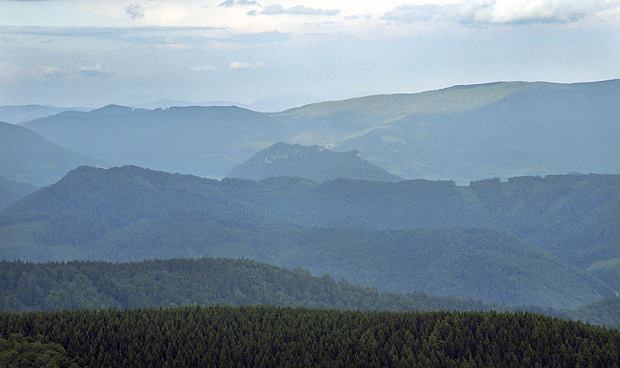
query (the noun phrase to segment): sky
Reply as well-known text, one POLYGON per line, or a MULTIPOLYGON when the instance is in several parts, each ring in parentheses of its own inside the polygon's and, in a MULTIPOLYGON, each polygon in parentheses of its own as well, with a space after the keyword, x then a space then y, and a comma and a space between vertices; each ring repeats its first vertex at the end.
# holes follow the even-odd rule
POLYGON ((258 110, 281 109, 318 101, 341 99, 374 94, 413 93, 458 85, 505 81, 544 81, 566 83, 604 80, 620 78, 620 0, 386 0, 382 1, 318 0, 186 0, 40 0, 34 1, 0 0, 0 105, 45 104, 66 107, 100 107, 112 103, 133 106, 166 99, 199 103, 218 101, 252 105, 258 110))

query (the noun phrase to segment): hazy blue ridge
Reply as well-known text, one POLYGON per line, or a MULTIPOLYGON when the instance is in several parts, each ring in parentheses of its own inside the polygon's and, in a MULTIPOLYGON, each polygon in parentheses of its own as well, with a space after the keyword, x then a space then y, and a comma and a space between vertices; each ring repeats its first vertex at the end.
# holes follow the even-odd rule
POLYGON ((228 174, 232 168, 260 150, 284 138, 286 130, 279 122, 263 114, 235 107, 175 107, 151 110, 111 105, 88 112, 66 112, 51 117, 28 122, 25 126, 42 135, 53 142, 90 156, 100 158, 114 166, 125 165, 136 165, 153 169, 212 177, 222 177, 228 174))
POLYGON ((407 178, 451 179, 466 185, 469 181, 497 177, 506 178, 516 176, 558 174, 572 172, 620 174, 620 150, 616 142, 620 141, 620 133, 617 127, 620 114, 620 82, 616 80, 591 83, 568 84, 510 82, 458 87, 409 95, 385 95, 312 105, 284 112, 276 116, 283 120, 291 119, 301 126, 322 126, 324 135, 338 136, 338 129, 352 127, 347 138, 333 141, 336 151, 359 150, 362 157, 394 174, 407 178))

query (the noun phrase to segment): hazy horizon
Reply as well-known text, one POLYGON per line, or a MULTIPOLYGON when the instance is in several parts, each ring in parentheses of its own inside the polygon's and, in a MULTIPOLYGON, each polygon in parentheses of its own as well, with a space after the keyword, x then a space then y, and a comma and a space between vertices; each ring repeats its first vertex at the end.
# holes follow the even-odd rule
POLYGON ((0 1, 0 63, 0 105, 46 104, 65 107, 82 106, 95 108, 110 104, 139 105, 167 99, 195 103, 210 101, 228 101, 264 110, 291 107, 313 102, 389 93, 413 93, 459 85, 504 81, 538 81, 570 83, 617 79, 620 75, 620 0, 562 1, 494 0, 490 1, 394 0, 373 4, 340 0, 320 1, 271 0, 258 2, 253 0, 176 1, 107 0, 95 2, 79 0, 48 0, 44 1, 0 1))

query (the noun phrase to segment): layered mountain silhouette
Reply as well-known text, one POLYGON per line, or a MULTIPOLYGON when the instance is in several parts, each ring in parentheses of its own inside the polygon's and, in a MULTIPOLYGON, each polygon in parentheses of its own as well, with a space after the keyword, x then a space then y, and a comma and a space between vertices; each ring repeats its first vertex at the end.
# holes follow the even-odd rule
POLYGON ((235 178, 254 180, 259 180, 271 177, 280 177, 285 176, 306 178, 320 183, 332 179, 341 178, 388 182, 396 182, 402 179, 385 171, 379 167, 360 158, 358 151, 341 152, 335 152, 320 146, 305 146, 297 144, 293 145, 278 143, 254 155, 246 162, 235 167, 228 176, 235 178))
POLYGON ((88 112, 69 111, 17 125, 0 124, 0 189, 0 259, 40 261, 80 259, 118 261, 181 257, 242 257, 290 268, 298 267, 384 290, 451 295, 496 302, 571 308, 614 295, 620 290, 620 132, 620 80, 571 84, 509 82, 455 87, 413 94, 382 95, 313 104, 276 113, 261 113, 237 107, 175 107, 151 110, 112 105, 88 112))
POLYGON ((94 157, 114 165, 132 164, 153 169, 212 177, 225 177, 239 164, 245 162, 258 152, 279 142, 325 146, 336 152, 359 151, 360 157, 400 177, 455 180, 462 184, 493 177, 507 178, 514 176, 560 174, 572 172, 620 173, 620 132, 617 128, 620 114, 620 80, 572 84, 509 82, 455 87, 413 94, 382 95, 313 104, 277 113, 260 113, 235 107, 178 107, 150 110, 116 106, 109 106, 89 112, 67 112, 23 124, 52 142, 90 157, 94 157))

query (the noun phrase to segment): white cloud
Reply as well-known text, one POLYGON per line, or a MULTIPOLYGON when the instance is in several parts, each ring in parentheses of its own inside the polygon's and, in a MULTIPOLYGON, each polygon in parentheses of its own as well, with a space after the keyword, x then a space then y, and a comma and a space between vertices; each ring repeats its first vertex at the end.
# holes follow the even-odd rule
POLYGON ((190 68, 191 71, 198 72, 203 72, 216 70, 216 67, 212 65, 205 65, 203 66, 202 66, 190 68))
POLYGON ((473 20, 494 23, 536 23, 541 22, 564 23, 572 22, 614 7, 618 7, 620 4, 617 0, 608 1, 604 0, 496 0, 490 3, 482 5, 473 16, 473 20))
POLYGON ((428 4, 424 5, 403 5, 395 8, 389 12, 385 13, 381 18, 385 20, 398 22, 401 23, 409 23, 424 22, 434 20, 441 18, 447 18, 452 11, 453 6, 443 6, 432 4, 428 4))
POLYGON ((135 20, 143 18, 146 12, 146 10, 139 4, 135 3, 126 7, 125 10, 131 17, 131 18, 135 20))
POLYGON ((62 70, 56 67, 48 65, 37 65, 28 67, 7 63, 0 63, 0 76, 6 81, 16 81, 24 79, 36 80, 42 78, 62 74, 62 70))
POLYGON ((96 76, 105 74, 102 66, 98 64, 94 66, 83 66, 79 69, 82 74, 88 76, 96 76))
POLYGON ((36 67, 36 71, 42 74, 46 75, 50 75, 57 74, 61 72, 60 69, 53 66, 50 66, 40 65, 36 67))
POLYGON ((276 31, 271 32, 249 33, 241 33, 233 35, 225 39, 227 42, 244 43, 260 43, 283 42, 291 40, 290 35, 276 31))
POLYGON ((233 61, 235 62, 231 62, 229 66, 230 69, 248 69, 252 67, 252 65, 248 63, 239 61, 233 61))
POLYGON ((233 70, 248 69, 254 69, 264 67, 264 63, 259 61, 253 64, 251 64, 246 62, 238 61, 234 61, 229 64, 229 68, 233 70))
POLYGON ((162 50, 176 51, 189 49, 190 48, 188 45, 181 43, 167 43, 163 44, 160 44, 156 46, 157 49, 162 50))

